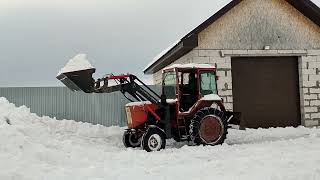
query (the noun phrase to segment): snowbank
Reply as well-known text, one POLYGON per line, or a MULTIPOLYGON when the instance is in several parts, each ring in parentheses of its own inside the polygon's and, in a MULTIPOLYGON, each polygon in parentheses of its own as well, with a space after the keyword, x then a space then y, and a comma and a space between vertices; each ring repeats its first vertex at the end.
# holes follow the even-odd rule
POLYGON ((59 75, 63 73, 76 71, 90 69, 94 68, 87 59, 87 55, 85 54, 79 54, 77 55, 68 61, 68 63, 61 69, 57 75, 59 75))
POLYGON ((105 127, 72 121, 52 119, 48 117, 41 117, 31 113, 27 106, 16 107, 4 98, 0 98, 0 180, 7 180, 57 180, 66 180, 71 179, 82 180, 129 179, 133 180, 137 179, 182 179, 186 180, 203 179, 233 179, 248 180, 252 179, 267 180, 277 180, 288 179, 292 180, 311 179, 320 179, 320 155, 320 129, 315 128, 311 129, 302 127, 296 128, 250 129, 246 131, 230 130, 226 143, 221 146, 188 146, 184 143, 169 142, 166 150, 153 153, 148 153, 140 149, 128 149, 124 148, 121 141, 123 128, 115 127, 105 127))

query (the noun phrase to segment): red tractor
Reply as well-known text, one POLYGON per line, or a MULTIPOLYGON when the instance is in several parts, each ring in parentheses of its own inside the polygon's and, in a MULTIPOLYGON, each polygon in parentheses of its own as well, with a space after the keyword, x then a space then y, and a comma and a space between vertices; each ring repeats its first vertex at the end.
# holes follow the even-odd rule
POLYGON ((149 152, 164 149, 166 144, 166 139, 172 138, 177 141, 188 141, 195 145, 215 145, 222 144, 226 138, 229 125, 233 124, 239 125, 239 121, 240 113, 230 112, 225 109, 222 98, 218 96, 216 70, 213 66, 206 64, 188 64, 184 65, 174 65, 163 70, 162 87, 162 94, 159 95, 151 89, 135 76, 131 74, 121 75, 108 75, 96 81, 91 77, 96 69, 90 69, 60 74, 57 78, 73 91, 83 91, 87 93, 107 93, 119 91, 131 102, 125 106, 127 117, 128 127, 125 131, 123 137, 123 142, 126 147, 140 147, 149 152), (117 85, 108 86, 110 80, 114 80, 117 85))

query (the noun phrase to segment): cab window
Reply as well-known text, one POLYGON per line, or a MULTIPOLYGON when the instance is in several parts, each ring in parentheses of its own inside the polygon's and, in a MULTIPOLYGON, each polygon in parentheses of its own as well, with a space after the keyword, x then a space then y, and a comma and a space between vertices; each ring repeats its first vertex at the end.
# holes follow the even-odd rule
POLYGON ((163 94, 165 94, 168 100, 169 99, 175 99, 176 97, 176 72, 166 72, 168 73, 164 73, 163 82, 163 94))
POLYGON ((201 73, 200 74, 200 81, 201 79, 200 86, 200 93, 203 95, 213 94, 217 94, 217 90, 216 79, 215 73, 211 72, 203 72, 201 73))

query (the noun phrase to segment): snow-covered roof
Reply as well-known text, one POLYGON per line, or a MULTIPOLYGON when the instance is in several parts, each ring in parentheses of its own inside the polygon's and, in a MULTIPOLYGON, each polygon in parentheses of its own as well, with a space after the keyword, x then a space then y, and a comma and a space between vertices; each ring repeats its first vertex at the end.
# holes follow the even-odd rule
POLYGON ((158 55, 154 57, 152 61, 145 67, 143 71, 147 70, 147 69, 162 57, 167 53, 175 46, 181 41, 180 39, 176 41, 169 46, 164 50, 158 54, 158 55))
MULTIPOLYGON (((144 73, 149 74, 154 73, 151 67, 153 65, 163 57, 168 54, 169 51, 176 46, 179 42, 186 42, 195 36, 198 38, 198 34, 233 8, 239 4, 242 0, 228 0, 223 8, 217 11, 212 15, 191 31, 187 31, 188 33, 178 41, 167 48, 154 58, 152 62, 147 65, 144 69, 144 73)), ((320 21, 319 4, 319 0, 313 0, 314 2, 308 0, 304 0, 299 1, 295 0, 288 0, 286 1, 299 11, 316 24, 320 27, 320 21)), ((194 48, 199 44, 193 43, 190 45, 189 43, 185 48, 184 46, 174 54, 170 54, 168 57, 170 63, 174 62, 177 58, 177 53, 179 57, 184 55, 194 48)), ((157 71, 163 68, 166 64, 160 62, 159 67, 155 68, 157 71)))
POLYGON ((211 64, 202 64, 191 63, 187 64, 174 64, 167 67, 162 70, 164 70, 176 68, 215 68, 215 66, 211 64))
POLYGON ((210 94, 206 95, 199 100, 215 101, 221 101, 222 99, 219 95, 215 94, 210 94))
MULTIPOLYGON (((172 49, 181 42, 183 38, 182 38, 178 40, 173 43, 157 55, 153 58, 153 60, 142 70, 145 71, 149 68, 159 60, 165 55, 172 49)), ((185 37, 193 31, 194 31, 195 28, 193 26, 192 29, 187 29, 185 32, 186 36, 183 37, 185 37)), ((203 19, 201 19, 199 20, 199 24, 212 16, 211 14, 209 15, 203 19)), ((230 3, 231 0, 229 1, 224 3, 220 3, 224 6, 228 3, 230 3)), ((213 12, 215 13, 220 9, 217 9, 213 12)), ((198 27, 197 25, 196 28, 198 27)))

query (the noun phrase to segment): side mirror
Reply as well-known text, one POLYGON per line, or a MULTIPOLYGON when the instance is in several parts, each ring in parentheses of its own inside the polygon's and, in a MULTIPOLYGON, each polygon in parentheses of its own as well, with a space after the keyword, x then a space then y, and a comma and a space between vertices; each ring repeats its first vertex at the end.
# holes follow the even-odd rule
POLYGON ((216 76, 216 80, 218 81, 219 80, 219 76, 216 76))

